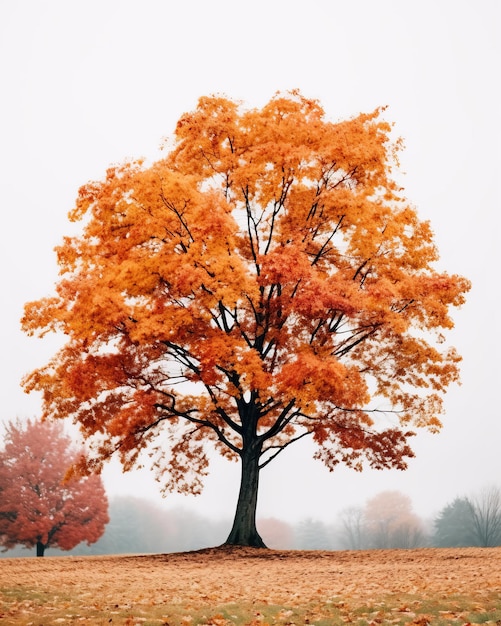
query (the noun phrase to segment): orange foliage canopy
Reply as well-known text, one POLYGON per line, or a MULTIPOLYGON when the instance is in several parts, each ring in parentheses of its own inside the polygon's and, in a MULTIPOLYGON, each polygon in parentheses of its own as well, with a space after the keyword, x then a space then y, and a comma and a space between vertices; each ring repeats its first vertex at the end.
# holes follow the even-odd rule
POLYGON ((44 417, 72 418, 93 445, 87 468, 95 468, 116 452, 127 470, 147 448, 166 488, 198 493, 207 469, 207 444, 214 444, 222 454, 235 458, 250 449, 263 467, 288 445, 310 434, 318 445, 318 456, 330 469, 342 462, 360 470, 365 459, 373 468, 404 467, 412 452, 406 441, 415 428, 440 429, 441 399, 448 385, 458 379, 459 354, 443 347, 443 332, 453 326, 449 310, 463 303, 468 280, 433 269, 437 256, 429 223, 420 220, 391 176, 400 144, 390 141, 391 128, 379 110, 337 123, 328 122, 319 103, 294 92, 277 95, 261 109, 248 110, 223 97, 201 97, 196 111, 183 115, 177 126, 175 143, 164 159, 148 166, 139 160, 110 168, 104 180, 83 185, 70 219, 83 221, 83 235, 65 239, 57 251, 61 275, 55 296, 27 304, 22 326, 28 334, 64 333, 68 341, 50 362, 25 378, 24 389, 42 391, 44 417))

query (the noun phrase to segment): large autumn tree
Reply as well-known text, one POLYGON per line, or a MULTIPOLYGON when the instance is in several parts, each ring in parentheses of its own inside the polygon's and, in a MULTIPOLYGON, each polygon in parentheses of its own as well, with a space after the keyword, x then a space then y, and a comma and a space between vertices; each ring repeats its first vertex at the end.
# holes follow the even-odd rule
POLYGON ((82 186, 69 219, 82 222, 82 235, 65 239, 57 251, 61 276, 53 296, 26 305, 23 327, 28 334, 64 333, 68 341, 46 366, 31 373, 24 381, 25 390, 42 392, 44 417, 73 419, 93 445, 86 467, 95 470, 116 453, 127 471, 145 450, 149 451, 165 489, 196 493, 201 490, 211 448, 241 463, 241 488, 228 544, 262 546, 254 521, 260 471, 292 443, 309 436, 317 445, 316 456, 332 470, 340 461, 359 470, 365 462, 375 468, 405 468, 412 451, 407 442, 415 428, 440 429, 441 396, 458 375, 459 354, 443 345, 443 332, 453 326, 449 310, 463 302, 468 280, 436 270, 437 252, 429 223, 420 220, 392 177, 400 144, 391 140, 391 128, 379 110, 337 124, 326 119, 320 104, 295 92, 277 95, 261 109, 248 110, 223 97, 202 97, 195 111, 182 116, 166 157, 149 166, 138 160, 108 169, 105 179, 82 186))
POLYGON ((20 545, 30 548, 35 547, 37 556, 43 556, 47 547, 57 547, 63 550, 70 550, 83 541, 89 544, 96 542, 103 533, 108 520, 108 502, 101 479, 98 475, 66 477, 73 464, 77 463, 82 451, 71 446, 71 440, 63 431, 62 424, 28 420, 24 425, 19 422, 10 422, 6 427, 4 450, 0 451, 0 545, 7 549, 20 545))

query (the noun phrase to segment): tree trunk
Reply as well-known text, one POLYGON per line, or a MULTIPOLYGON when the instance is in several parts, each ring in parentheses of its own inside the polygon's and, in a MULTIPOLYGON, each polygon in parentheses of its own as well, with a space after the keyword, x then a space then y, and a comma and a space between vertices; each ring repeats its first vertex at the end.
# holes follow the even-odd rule
POLYGON ((245 450, 242 452, 241 479, 240 488, 236 511, 232 529, 224 545, 245 546, 264 548, 266 547, 256 528, 256 513, 259 477, 259 452, 254 450, 245 450))
POLYGON ((36 556, 39 557, 43 557, 44 555, 45 547, 46 547, 42 542, 38 541, 37 540, 36 549, 36 556))

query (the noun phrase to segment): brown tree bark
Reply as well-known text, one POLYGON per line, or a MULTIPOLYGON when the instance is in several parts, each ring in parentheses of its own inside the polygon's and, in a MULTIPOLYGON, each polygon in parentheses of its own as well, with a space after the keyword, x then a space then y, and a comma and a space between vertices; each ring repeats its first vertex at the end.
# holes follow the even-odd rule
POLYGON ((224 545, 245 546, 263 548, 267 548, 257 530, 256 523, 256 514, 259 478, 259 450, 256 450, 249 446, 250 449, 244 448, 241 455, 241 478, 239 494, 233 525, 229 535, 224 545))

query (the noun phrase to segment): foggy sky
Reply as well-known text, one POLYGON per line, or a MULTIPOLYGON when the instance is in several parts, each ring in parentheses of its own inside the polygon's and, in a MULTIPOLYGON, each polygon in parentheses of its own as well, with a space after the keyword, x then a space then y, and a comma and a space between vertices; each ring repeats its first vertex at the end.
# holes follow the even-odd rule
MULTIPOLYGON (((422 218, 430 219, 441 256, 438 269, 467 276, 474 283, 465 307, 454 313, 456 328, 447 338, 463 354, 462 386, 453 386, 447 395, 441 435, 418 434, 413 444, 417 455, 406 472, 356 472, 341 468, 332 474, 311 458, 311 442, 300 441, 262 471, 258 515, 297 520, 307 516, 330 520, 338 511, 390 488, 410 494, 418 514, 431 515, 457 495, 468 494, 490 483, 501 485, 500 424, 497 394, 500 381, 501 336, 497 329, 498 251, 500 236, 500 130, 499 117, 500 5, 499 1, 342 1, 334 0, 233 2, 229 0, 170 2, 159 0, 47 0, 0 0, 0 193, 3 221, 0 251, 1 293, 1 384, 0 423, 13 418, 37 416, 40 406, 39 396, 27 397, 18 386, 22 375, 45 362, 59 345, 53 337, 42 340, 23 337, 19 324, 24 302, 50 295, 57 271, 53 249, 63 236, 77 231, 66 219, 81 184, 103 176, 107 167, 128 157, 156 158, 163 137, 171 135, 180 114, 195 107, 199 96, 220 93, 259 107, 280 90, 299 88, 305 96, 319 99, 330 119, 337 120, 388 105, 384 118, 395 123, 395 135, 405 139, 399 179, 422 218)), ((238 486, 238 466, 217 459, 203 495, 197 498, 168 497, 165 506, 183 505, 215 518, 233 514, 238 486)), ((108 493, 134 493, 160 501, 158 488, 148 471, 123 475, 115 465, 104 472, 108 493)))

